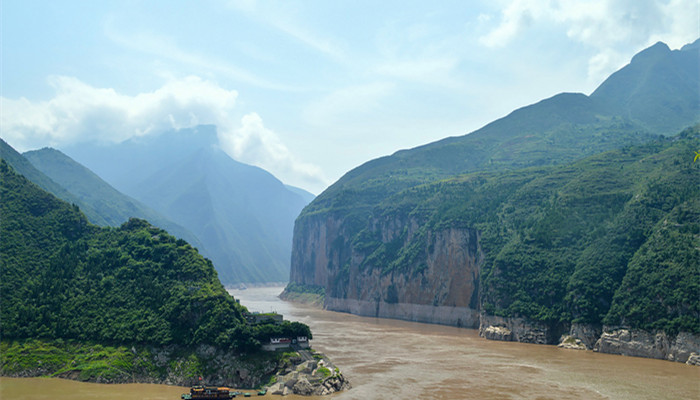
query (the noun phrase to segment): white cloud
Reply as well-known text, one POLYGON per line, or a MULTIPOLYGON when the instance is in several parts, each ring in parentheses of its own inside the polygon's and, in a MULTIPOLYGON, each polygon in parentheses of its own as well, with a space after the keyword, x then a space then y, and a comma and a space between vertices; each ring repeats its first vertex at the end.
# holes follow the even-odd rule
POLYGON ((287 183, 308 187, 312 183, 315 189, 322 188, 327 182, 317 167, 298 161, 274 132, 264 127, 261 118, 256 114, 245 115, 241 121, 234 117, 238 93, 234 90, 227 90, 210 81, 193 76, 167 82, 157 90, 132 96, 121 94, 110 88, 97 88, 71 77, 55 76, 48 79, 57 94, 48 101, 32 102, 24 98, 16 99, 0 98, 0 129, 4 138, 20 151, 45 146, 58 146, 87 141, 120 142, 129 138, 166 130, 187 128, 202 124, 216 124, 222 147, 237 160, 258 166, 269 171, 287 183))
POLYGON ((237 91, 224 89, 211 82, 192 76, 179 80, 170 81, 157 90, 132 96, 121 94, 110 88, 95 88, 75 78, 62 76, 51 76, 48 81, 56 93, 52 99, 33 103, 23 98, 16 100, 0 97, 3 111, 0 123, 4 135, 18 146, 26 148, 38 145, 57 145, 88 140, 119 142, 128 138, 166 129, 179 129, 203 123, 212 123, 220 119, 236 105, 237 91))
POLYGON ((280 177, 287 183, 310 188, 315 191, 324 188, 328 185, 328 181, 319 167, 315 165, 299 161, 288 149, 274 132, 264 126, 262 119, 257 113, 250 113, 242 117, 240 126, 232 129, 223 129, 219 131, 219 136, 222 147, 234 158, 240 161, 260 166, 280 177))
MULTIPOLYGON (((589 62, 589 78, 600 79, 623 65, 633 53, 660 40, 664 41, 673 48, 697 39, 699 33, 697 22, 700 17, 698 10, 700 6, 696 0, 556 0, 549 1, 528 0, 512 0, 501 10, 501 17, 496 26, 479 38, 480 43, 487 47, 503 47, 519 36, 526 34, 528 30, 536 25, 553 24, 563 29, 567 37, 592 49, 594 53, 589 62)), ((480 22, 488 22, 492 19, 480 15, 480 22)))

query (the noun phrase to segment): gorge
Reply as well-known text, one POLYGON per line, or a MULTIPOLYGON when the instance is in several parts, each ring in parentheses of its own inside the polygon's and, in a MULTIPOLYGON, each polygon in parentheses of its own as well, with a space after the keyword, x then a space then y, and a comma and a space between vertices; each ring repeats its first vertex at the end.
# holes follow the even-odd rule
POLYGON ((295 225, 289 290, 283 296, 290 297, 291 289, 325 294, 324 308, 361 315, 479 328, 485 338, 547 344, 574 342, 598 351, 696 363, 700 348, 700 305, 696 296, 699 286, 700 176, 692 158, 694 148, 700 148, 698 125, 675 135, 667 130, 700 122, 699 107, 688 113, 687 104, 700 104, 699 94, 686 91, 686 82, 666 78, 681 75, 697 83, 699 42, 675 51, 660 43, 635 56, 630 64, 610 77, 590 96, 564 93, 519 110, 469 135, 448 139, 374 160, 347 173, 303 210, 295 225), (664 82, 664 97, 651 95, 659 82, 664 82), (656 114, 641 112, 652 107, 656 114))

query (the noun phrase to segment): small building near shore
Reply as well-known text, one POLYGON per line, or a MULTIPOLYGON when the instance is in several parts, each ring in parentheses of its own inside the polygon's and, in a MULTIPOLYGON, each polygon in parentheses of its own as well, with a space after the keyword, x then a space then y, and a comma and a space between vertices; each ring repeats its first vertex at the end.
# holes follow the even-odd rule
POLYGON ((292 348, 299 349, 305 349, 310 347, 309 339, 305 336, 297 336, 299 337, 291 338, 287 337, 271 338, 269 342, 262 345, 262 349, 268 351, 273 351, 292 348))

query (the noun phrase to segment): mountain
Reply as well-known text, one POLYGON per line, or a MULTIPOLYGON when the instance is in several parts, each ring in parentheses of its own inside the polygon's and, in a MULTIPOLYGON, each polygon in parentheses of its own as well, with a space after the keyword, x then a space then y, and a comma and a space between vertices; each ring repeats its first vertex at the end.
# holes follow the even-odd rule
POLYGON ((103 226, 110 225, 109 221, 89 204, 83 201, 47 176, 32 165, 30 161, 28 160, 3 140, 0 137, 0 158, 6 161, 12 168, 43 189, 61 199, 70 203, 78 205, 92 223, 103 226))
POLYGON ((26 152, 22 154, 33 166, 76 197, 81 204, 88 204, 101 217, 106 221, 106 225, 113 226, 118 226, 132 218, 138 218, 147 220, 154 225, 163 228, 176 236, 184 239, 202 251, 203 247, 197 238, 191 232, 167 219, 138 201, 119 192, 91 171, 57 150, 49 148, 26 152))
POLYGON ((589 97, 599 100, 607 106, 612 107, 618 114, 640 123, 650 131, 666 134, 673 134, 690 125, 691 122, 697 121, 700 108, 700 53, 700 38, 692 44, 687 45, 678 51, 671 51, 666 44, 659 42, 634 56, 629 65, 615 73, 602 83, 589 97))
POLYGON ((2 349, 0 375, 17 370, 24 376, 54 374, 75 379, 94 380, 125 382, 163 382, 175 380, 181 384, 192 382, 199 376, 205 376, 211 382, 258 385, 267 381, 281 357, 273 354, 259 354, 261 343, 282 335, 311 337, 309 328, 301 323, 285 321, 281 324, 248 324, 244 316, 247 311, 223 287, 212 264, 187 243, 142 220, 132 219, 117 228, 92 226, 75 205, 69 205, 17 174, 3 158, 0 162, 0 267, 0 331, 2 349), (249 376, 238 375, 236 368, 246 368, 249 376), (258 357, 246 358, 241 355, 256 353, 258 357), (220 369, 203 367, 217 365, 220 369), (81 359, 80 364, 69 360, 81 359))
POLYGON ((285 186, 288 190, 301 196, 305 203, 307 204, 314 200, 316 196, 309 192, 301 188, 289 185, 285 185, 285 186))
MULTIPOLYGON (((118 228, 101 228, 90 224, 78 209, 45 192, 18 174, 3 160, 0 166, 3 216, 0 228, 3 239, 0 252, 3 256, 1 309, 3 338, 68 338, 103 341, 194 344, 213 340, 214 331, 204 334, 193 334, 208 321, 218 321, 223 330, 243 324, 242 310, 220 284, 212 266, 184 241, 175 238, 141 220, 133 219, 118 228), (194 304, 196 296, 203 296, 198 306, 194 304), (190 313, 181 312, 194 306, 190 313)), ((208 329, 218 329, 213 324, 208 329)))
POLYGON ((636 56, 630 64, 608 78, 593 95, 564 93, 520 109, 468 135, 454 137, 373 160, 347 173, 304 209, 295 224, 289 292, 302 290, 325 294, 324 308, 358 314, 482 328, 485 337, 553 344, 568 330, 592 347, 606 324, 697 335, 700 330, 696 300, 692 301, 697 279, 675 288, 660 285, 656 301, 639 293, 645 287, 626 274, 635 270, 646 279, 651 266, 647 264, 670 235, 682 235, 682 250, 656 278, 665 282, 675 275, 693 277, 693 232, 697 225, 693 216, 700 183, 692 162, 692 146, 698 146, 696 128, 671 141, 663 138, 675 127, 692 125, 700 121, 700 108, 688 109, 687 104, 699 104, 700 91, 687 89, 696 82, 700 69, 687 59, 698 56, 697 45, 670 52, 665 45, 655 45, 636 56), (615 314, 617 299, 625 298, 623 281, 636 286, 626 301, 627 311, 615 314), (667 76, 691 69, 696 80, 685 80, 667 76), (633 315, 643 306, 656 310, 647 316, 633 315), (679 220, 680 227, 665 226, 679 220))
POLYGON ((660 134, 673 134, 700 121, 699 59, 698 42, 673 52, 662 42, 635 55, 631 63, 612 75, 590 96, 578 93, 563 93, 522 108, 467 135, 449 138, 367 162, 344 175, 311 203, 307 212, 328 208, 330 204, 352 204, 352 208, 370 206, 388 193, 425 182, 476 170, 497 170, 566 163, 600 152, 648 141, 660 134))
POLYGON ((215 266, 224 284, 286 281, 288 277, 294 219, 308 202, 310 194, 299 189, 290 189, 265 170, 235 161, 218 148, 216 129, 211 126, 201 126, 194 129, 163 133, 159 135, 143 137, 112 145, 83 144, 67 148, 65 152, 91 169, 119 190, 137 199, 171 220, 191 231, 199 239, 215 266))

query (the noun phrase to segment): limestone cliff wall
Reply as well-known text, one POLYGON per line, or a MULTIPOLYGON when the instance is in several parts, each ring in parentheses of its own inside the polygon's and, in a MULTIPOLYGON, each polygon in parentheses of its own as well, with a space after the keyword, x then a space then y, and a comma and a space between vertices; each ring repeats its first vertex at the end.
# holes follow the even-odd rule
POLYGON ((330 310, 355 314, 355 315, 405 320, 415 322, 430 323, 472 328, 478 326, 479 322, 479 318, 478 311, 467 307, 434 306, 428 305, 405 303, 398 303, 392 304, 381 301, 370 301, 351 299, 328 298, 326 304, 326 308, 330 310))
POLYGON ((297 220, 294 230, 290 278, 290 282, 311 286, 317 286, 326 287, 329 268, 333 268, 330 262, 333 257, 330 245, 344 237, 343 220, 324 215, 324 216, 306 218, 297 220))
POLYGON ((480 317, 479 335, 491 340, 512 341, 527 343, 542 344, 557 344, 562 334, 566 331, 568 327, 561 325, 550 325, 528 320, 523 318, 507 318, 489 315, 482 313, 480 317))
POLYGON ((695 364, 700 364, 700 336, 686 333, 670 336, 663 333, 653 334, 638 330, 616 329, 577 324, 559 323, 546 324, 521 318, 506 318, 490 315, 480 311, 479 292, 479 278, 484 255, 479 244, 479 232, 470 228, 449 228, 438 230, 427 230, 425 223, 408 217, 390 217, 362 222, 380 243, 397 245, 400 250, 382 264, 371 258, 372 246, 367 250, 366 242, 357 240, 357 222, 324 214, 300 219, 295 227, 292 261, 291 282, 325 288, 324 308, 357 315, 450 325, 471 328, 478 328, 481 336, 488 339, 541 344, 559 344, 563 347, 592 350, 600 352, 670 360, 695 364), (418 255, 399 265, 387 265, 405 250, 411 248, 418 255))
POLYGON ((482 337, 492 340, 511 341, 540 344, 559 344, 560 347, 572 349, 590 350, 603 353, 668 360, 695 365, 700 365, 700 335, 686 332, 681 332, 676 335, 670 335, 664 332, 653 333, 635 329, 600 327, 585 325, 573 324, 567 329, 567 325, 552 326, 519 318, 506 318, 481 314, 479 332, 482 337))
POLYGON ((663 332, 652 333, 640 330, 618 328, 614 329, 607 328, 597 341, 594 347, 594 351, 613 354, 669 360, 679 362, 697 364, 700 353, 700 335, 685 332, 681 332, 676 335, 669 335, 663 332))
POLYGON ((478 324, 478 298, 479 270, 484 257, 479 245, 479 236, 477 230, 450 228, 438 231, 426 230, 421 222, 408 218, 393 217, 370 222, 370 228, 383 243, 397 242, 401 247, 416 246, 418 257, 387 271, 385 264, 367 263, 368 251, 356 248, 345 221, 327 216, 318 216, 296 222, 290 282, 326 287, 325 308, 335 311, 349 312, 355 314, 476 328, 478 324))

